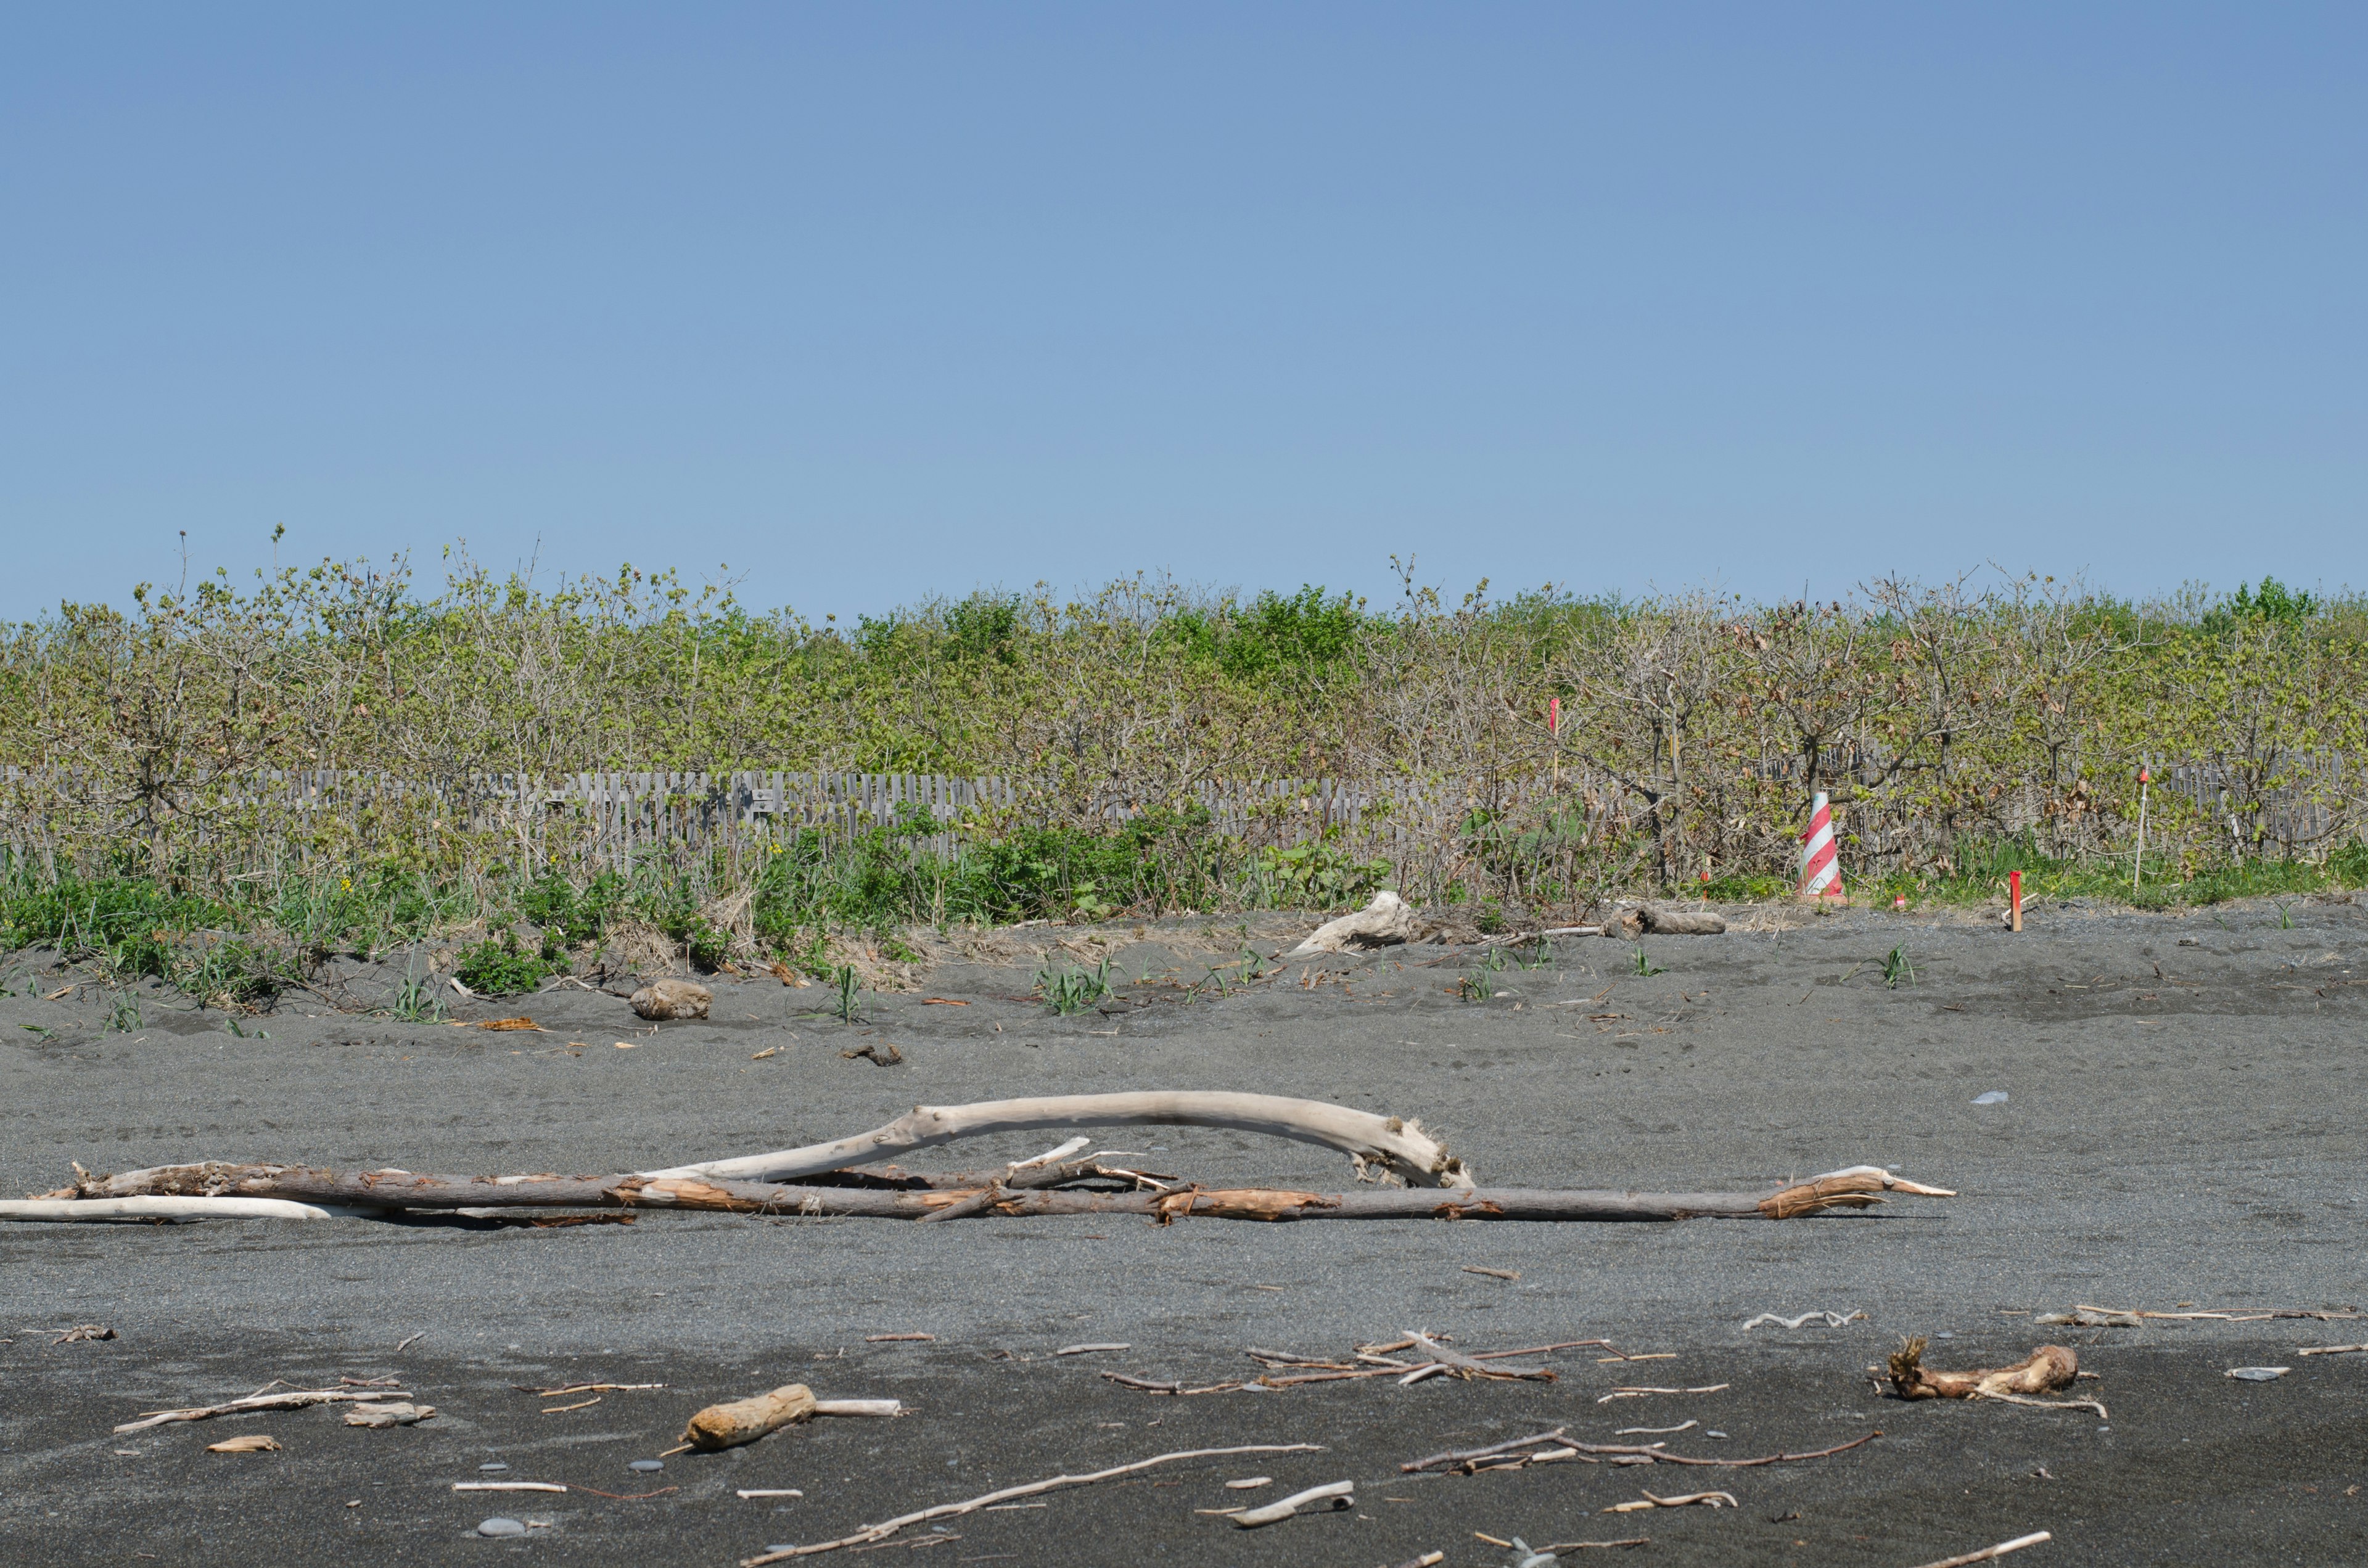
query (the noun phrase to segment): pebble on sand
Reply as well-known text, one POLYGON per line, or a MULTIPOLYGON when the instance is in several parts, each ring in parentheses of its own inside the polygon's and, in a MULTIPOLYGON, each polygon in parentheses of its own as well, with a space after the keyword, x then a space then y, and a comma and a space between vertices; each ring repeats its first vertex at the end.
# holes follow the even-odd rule
POLYGON ((528 1527, 521 1521, 505 1517, 495 1517, 484 1520, 476 1528, 476 1533, 483 1537, 496 1538, 520 1537, 528 1534, 528 1527))

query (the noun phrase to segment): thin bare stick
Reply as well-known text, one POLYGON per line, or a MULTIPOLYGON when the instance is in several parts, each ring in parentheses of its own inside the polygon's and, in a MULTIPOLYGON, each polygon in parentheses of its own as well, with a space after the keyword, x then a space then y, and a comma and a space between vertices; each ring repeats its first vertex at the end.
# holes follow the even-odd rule
POLYGON ((2305 1347, 2298 1349, 2296 1355, 2303 1357, 2335 1354, 2368 1352, 2368 1344, 2345 1345, 2305 1347))
POLYGON ((1417 1348, 1451 1371, 1461 1377, 1554 1381, 1557 1375, 1549 1369, 1539 1367, 1514 1367, 1487 1365, 1475 1358, 1447 1348, 1421 1332, 1404 1331, 1417 1348))
POLYGON ((1972 1552, 1923 1564, 1920 1568, 1969 1568, 1973 1564, 1994 1560, 2022 1549, 2052 1540, 2052 1532, 2040 1531, 1972 1552))
POLYGON ((298 1390, 276 1393, 260 1393, 214 1405, 143 1413, 142 1418, 112 1427, 113 1434, 120 1435, 173 1423, 197 1421, 221 1415, 244 1414, 256 1411, 295 1409, 323 1403, 404 1399, 412 1397, 408 1391, 347 1388, 332 1390, 298 1390))
POLYGON ((1974 1400, 1990 1400, 2042 1409, 2085 1409, 2093 1411, 2100 1419, 2111 1420, 2106 1408, 2100 1401, 2092 1399, 2073 1399, 2059 1401, 2043 1400, 2008 1392, 1976 1390, 1967 1397, 1974 1400))
POLYGON ((1300 1443, 1284 1445, 1256 1445, 1177 1451, 1083 1475, 1062 1475, 991 1493, 965 1501, 922 1509, 864 1528, 854 1535, 829 1541, 799 1546, 741 1560, 738 1568, 760 1568, 766 1564, 880 1540, 913 1524, 965 1514, 1016 1498, 1039 1494, 1061 1488, 1088 1484, 1172 1462, 1249 1453, 1323 1452, 1322 1445, 1300 1443))
POLYGON ((1481 1448, 1463 1450, 1448 1450, 1400 1465, 1401 1472, 1414 1472, 1435 1468, 1450 1467, 1469 1460, 1486 1458, 1516 1449, 1558 1443, 1564 1440, 1567 1426, 1559 1426, 1551 1430, 1481 1448))

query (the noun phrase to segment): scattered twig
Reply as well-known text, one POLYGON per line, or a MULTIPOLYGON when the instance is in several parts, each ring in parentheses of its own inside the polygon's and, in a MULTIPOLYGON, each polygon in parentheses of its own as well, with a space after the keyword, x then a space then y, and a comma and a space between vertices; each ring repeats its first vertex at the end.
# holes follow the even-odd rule
POLYGON ((1045 1480, 1003 1489, 961 1502, 936 1506, 871 1526, 849 1537, 787 1549, 741 1560, 738 1568, 761 1568, 765 1564, 878 1541, 913 1524, 970 1513, 1015 1498, 1033 1495, 1061 1488, 1088 1484, 1171 1462, 1248 1453, 1322 1452, 1321 1445, 1296 1443, 1284 1445, 1254 1445, 1177 1451, 1083 1475, 1059 1475, 1045 1480))
POLYGON ((1592 1549, 1622 1549, 1650 1545, 1649 1536, 1611 1540, 1586 1540, 1551 1543, 1542 1551, 1554 1553, 1570 1551, 1592 1549))
POLYGON ((283 1446, 270 1436, 257 1433, 245 1435, 207 1446, 205 1451, 212 1453, 238 1453, 280 1451, 283 1446))
POLYGON ((95 1324, 84 1324, 63 1329, 37 1329, 28 1331, 51 1335, 51 1348, 73 1342, 114 1340, 118 1337, 113 1328, 95 1324))
POLYGON ((1448 1348, 1424 1333, 1409 1330, 1405 1332, 1414 1346, 1451 1374, 1467 1379, 1482 1378, 1494 1380, 1554 1381, 1557 1376, 1552 1369, 1541 1367, 1489 1365, 1477 1358, 1448 1348))
POLYGON ((561 1414, 589 1407, 601 1402, 602 1396, 596 1395, 591 1398, 576 1403, 545 1408, 540 1413, 544 1414, 561 1414))
POLYGON ((1764 1312, 1744 1324, 1741 1328, 1746 1332, 1763 1324, 1774 1324, 1790 1330, 1797 1330, 1814 1320, 1822 1320, 1827 1326, 1839 1328, 1851 1322, 1866 1320, 1867 1314, 1861 1310, 1854 1310, 1846 1314, 1828 1311, 1814 1311, 1788 1319, 1772 1312, 1764 1312))
POLYGON ((1664 1497, 1645 1491, 1640 1499, 1610 1506, 1600 1511, 1606 1513, 1622 1513, 1658 1508, 1694 1506, 1706 1506, 1713 1508, 1739 1506, 1738 1500, 1722 1490, 1664 1497))
POLYGON ((1123 1342, 1087 1342, 1057 1348, 1053 1353, 1056 1358, 1085 1354, 1122 1351, 1131 1349, 1131 1345, 1123 1342))
POLYGON ((1142 1379, 1105 1370, 1100 1376, 1123 1387, 1157 1394, 1187 1396, 1234 1392, 1245 1386, 1241 1381, 1230 1381, 1198 1387, 1188 1387, 1181 1383, 1142 1379))
POLYGON ((1518 1271, 1474 1266, 1464 1266, 1461 1271, 1503 1279, 1508 1281, 1518 1281, 1522 1278, 1521 1274, 1518 1271))
POLYGON ((803 1498, 804 1494, 802 1490, 791 1488, 755 1488, 751 1489, 737 1489, 736 1495, 742 1500, 759 1498, 782 1497, 803 1498))
POLYGON ((1434 1469, 1444 1469, 1523 1449, 1557 1444, 1564 1441, 1567 1426, 1559 1426, 1549 1431, 1473 1449, 1445 1451, 1415 1460, 1404 1462, 1399 1467, 1401 1472, 1410 1473, 1434 1469))
POLYGON ((1613 1436, 1642 1435, 1666 1436, 1682 1432, 1700 1425, 1698 1420, 1691 1418, 1679 1426, 1652 1428, 1628 1428, 1616 1430, 1613 1436))
POLYGON ((2262 1312, 2191 1311, 2160 1312, 2157 1311, 2108 1309, 2076 1303, 2074 1311, 2135 1318, 2171 1321, 2207 1321, 2243 1323, 2287 1319, 2304 1319, 2320 1321, 2344 1321, 2361 1318, 2363 1314, 2355 1310, 2274 1310, 2262 1312))
POLYGON ((577 1393, 664 1390, 671 1386, 664 1383, 620 1384, 609 1382, 598 1382, 554 1388, 535 1388, 529 1385, 512 1385, 516 1391, 533 1394, 541 1398, 561 1397, 577 1393))
POLYGON ((865 1343, 918 1342, 935 1342, 936 1336, 932 1334, 916 1332, 866 1335, 865 1343))
POLYGON ((1921 1565, 1921 1568, 1967 1568, 1973 1564, 1996 1559, 2024 1548, 2052 1540, 2052 1533, 2043 1530, 1972 1552, 1948 1558, 1921 1565))
POLYGON ((570 1487, 560 1483, 530 1482, 465 1482, 452 1483, 451 1490, 457 1493, 514 1492, 566 1493, 570 1487))
POLYGON ((2303 1347, 2296 1351, 2297 1355, 2303 1357, 2335 1354, 2368 1352, 2368 1343, 2359 1344, 2303 1347))
POLYGON ((1623 1386, 1598 1398, 1596 1403, 1602 1403, 1622 1399, 1657 1395, 1699 1394, 1725 1391, 1733 1385, 1726 1383, 1687 1388, 1646 1386, 1623 1386))
POLYGON ((387 1391, 347 1388, 334 1390, 299 1390, 278 1393, 260 1393, 214 1405, 143 1413, 140 1419, 113 1426, 112 1433, 119 1435, 172 1423, 199 1421, 220 1415, 244 1414, 256 1411, 298 1409, 315 1404, 410 1397, 407 1391, 387 1391))
POLYGON ((426 1331, 420 1331, 402 1340, 394 1348, 394 1353, 398 1354, 421 1338, 425 1336, 426 1331))

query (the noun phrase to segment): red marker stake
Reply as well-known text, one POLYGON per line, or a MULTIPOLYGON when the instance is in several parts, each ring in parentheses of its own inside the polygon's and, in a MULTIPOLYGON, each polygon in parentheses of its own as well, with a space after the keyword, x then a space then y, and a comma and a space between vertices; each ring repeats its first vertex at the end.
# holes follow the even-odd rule
POLYGON ((2011 908, 2010 929, 2016 932, 2022 931, 2022 903, 2021 870, 2014 870, 2009 873, 2011 908))

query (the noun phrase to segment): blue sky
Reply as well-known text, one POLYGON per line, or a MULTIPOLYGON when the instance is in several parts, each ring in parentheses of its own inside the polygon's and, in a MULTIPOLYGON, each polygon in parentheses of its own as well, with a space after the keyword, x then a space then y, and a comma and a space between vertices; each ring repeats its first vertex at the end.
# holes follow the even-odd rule
POLYGON ((290 559, 472 550, 552 571, 672 565, 820 619, 993 585, 1074 586, 1144 568, 1215 585, 1390 589, 1393 552, 1444 584, 1835 594, 1881 573, 1938 576, 1994 561, 2150 595, 2194 578, 2367 585, 2368 120, 2359 110, 2368 11, 2353 6, 13 6, 0 29, 0 618, 177 576, 180 529, 199 568, 290 559))

